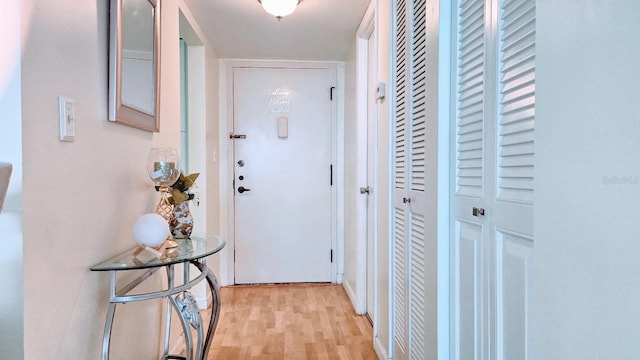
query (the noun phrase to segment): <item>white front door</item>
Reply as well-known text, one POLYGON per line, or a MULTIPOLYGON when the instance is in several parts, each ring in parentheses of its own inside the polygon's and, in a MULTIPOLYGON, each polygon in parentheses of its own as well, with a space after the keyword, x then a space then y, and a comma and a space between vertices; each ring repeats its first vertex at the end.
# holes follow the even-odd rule
POLYGON ((331 139, 333 107, 331 97, 336 75, 334 68, 254 68, 246 67, 233 70, 234 97, 233 110, 233 134, 237 136, 233 141, 235 212, 235 283, 330 282, 332 265, 332 188, 333 184, 331 139))
POLYGON ((514 2, 498 0, 459 0, 457 10, 458 27, 457 34, 455 123, 452 129, 453 159, 454 165, 451 205, 452 237, 452 297, 453 360, 530 359, 531 323, 533 227, 535 93, 535 0, 514 2))

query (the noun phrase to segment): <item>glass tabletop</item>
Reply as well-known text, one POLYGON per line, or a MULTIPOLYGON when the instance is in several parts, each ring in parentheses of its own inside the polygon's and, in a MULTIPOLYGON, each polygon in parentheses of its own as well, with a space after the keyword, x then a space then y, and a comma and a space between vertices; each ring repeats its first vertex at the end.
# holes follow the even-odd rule
POLYGON ((160 258, 150 251, 144 250, 141 247, 137 246, 91 267, 92 271, 130 270, 156 267, 185 262, 205 257, 218 252, 225 246, 226 242, 220 236, 214 235, 209 235, 205 237, 194 236, 186 239, 174 239, 179 245, 177 248, 169 249, 160 258))

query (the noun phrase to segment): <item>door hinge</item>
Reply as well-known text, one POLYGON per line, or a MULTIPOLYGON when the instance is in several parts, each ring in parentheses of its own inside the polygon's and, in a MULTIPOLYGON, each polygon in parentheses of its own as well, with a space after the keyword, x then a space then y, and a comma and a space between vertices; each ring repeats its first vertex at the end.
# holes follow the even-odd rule
POLYGON ((333 251, 331 248, 330 253, 330 262, 333 263, 333 251))
POLYGON ((331 86, 333 87, 330 87, 330 99, 332 102, 333 98, 333 91, 334 91, 336 87, 335 86, 331 86))
POLYGON ((331 163, 330 168, 330 186, 333 186, 333 166, 331 163))

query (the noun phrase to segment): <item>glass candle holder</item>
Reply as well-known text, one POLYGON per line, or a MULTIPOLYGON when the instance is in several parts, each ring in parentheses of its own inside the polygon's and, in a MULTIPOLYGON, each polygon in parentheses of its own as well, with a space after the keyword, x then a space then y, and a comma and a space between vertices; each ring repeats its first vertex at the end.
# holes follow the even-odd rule
MULTIPOLYGON (((169 187, 174 184, 180 174, 178 163, 178 154, 176 148, 152 148, 149 152, 147 163, 147 170, 150 178, 158 189, 160 193, 160 200, 156 208, 156 213, 160 215, 170 223, 173 217, 173 206, 169 201, 168 197, 169 187)), ((179 246, 170 236, 162 246, 169 248, 179 246)))

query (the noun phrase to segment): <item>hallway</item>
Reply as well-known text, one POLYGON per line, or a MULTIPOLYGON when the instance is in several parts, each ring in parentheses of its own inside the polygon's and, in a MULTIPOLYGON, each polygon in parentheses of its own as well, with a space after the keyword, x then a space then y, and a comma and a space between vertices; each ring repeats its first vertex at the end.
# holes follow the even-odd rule
POLYGON ((372 327, 365 316, 356 315, 342 286, 331 284, 316 284, 312 285, 270 285, 222 287, 222 299, 221 316, 209 354, 209 359, 345 359, 354 360, 377 359, 372 343, 372 327))

